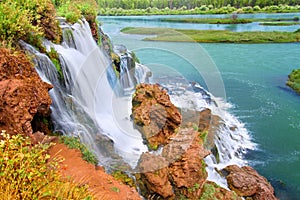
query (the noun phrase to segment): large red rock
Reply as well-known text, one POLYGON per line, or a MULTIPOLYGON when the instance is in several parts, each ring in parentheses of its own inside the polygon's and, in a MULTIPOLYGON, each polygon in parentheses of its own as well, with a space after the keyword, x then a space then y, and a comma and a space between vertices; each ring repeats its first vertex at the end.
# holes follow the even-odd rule
POLYGON ((235 165, 229 165, 231 166, 227 166, 224 170, 229 174, 226 177, 229 188, 234 191, 240 196, 245 197, 251 197, 256 200, 275 200, 277 199, 274 194, 274 190, 270 183, 267 180, 267 179, 257 173, 257 171, 252 168, 248 166, 241 167, 241 168, 235 165))
POLYGON ((51 100, 48 91, 52 86, 42 81, 36 72, 32 64, 28 59, 25 54, 18 52, 13 52, 7 49, 0 48, 0 93, 1 97, 0 102, 0 129, 8 131, 11 134, 24 134, 30 136, 33 132, 32 125, 32 121, 35 116, 46 117, 50 115, 50 108, 51 100))
POLYGON ((151 196, 157 194, 164 198, 164 199, 174 197, 174 194, 172 186, 170 180, 169 182, 168 164, 166 160, 161 156, 148 153, 143 153, 139 161, 138 169, 141 173, 137 176, 138 180, 138 183, 141 189, 144 196, 151 196))
POLYGON ((192 128, 189 128, 180 130, 176 136, 168 145, 163 148, 162 155, 170 161, 175 161, 170 163, 169 168, 169 172, 172 182, 174 186, 174 191, 178 196, 183 195, 191 199, 195 198, 199 198, 201 193, 202 188, 207 178, 206 165, 203 159, 207 156, 210 152, 203 148, 203 140, 199 137, 200 133, 192 128), (185 151, 182 153, 175 149, 181 149, 185 151))
POLYGON ((204 149, 202 140, 199 136, 200 133, 191 128, 180 129, 173 139, 171 139, 169 144, 164 147, 161 155, 157 155, 148 153, 144 153, 141 157, 139 161, 138 169, 140 173, 137 177, 138 178, 138 182, 144 196, 149 197, 157 195, 166 199, 177 199, 174 197, 184 196, 191 199, 200 197, 202 188, 207 178, 207 173, 205 169, 206 165, 203 158, 210 153, 204 149))
POLYGON ((158 85, 145 84, 141 84, 136 87, 136 91, 133 96, 132 105, 132 112, 135 123, 141 132, 143 137, 149 145, 147 146, 151 149, 157 149, 158 146, 167 144, 172 136, 173 136, 174 132, 179 126, 181 122, 181 116, 179 110, 171 103, 170 98, 165 90, 164 90, 158 85))

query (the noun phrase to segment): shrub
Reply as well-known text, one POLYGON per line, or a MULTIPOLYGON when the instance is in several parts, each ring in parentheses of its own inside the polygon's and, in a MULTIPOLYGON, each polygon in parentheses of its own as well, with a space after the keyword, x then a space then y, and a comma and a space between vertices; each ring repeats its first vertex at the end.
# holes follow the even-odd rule
POLYGON ((15 2, 8 0, 9 1, 1 2, 0 5, 0 39, 1 41, 5 41, 10 44, 14 43, 20 39, 25 39, 26 36, 30 34, 41 35, 43 34, 40 27, 36 26, 35 27, 32 23, 34 19, 33 15, 32 15, 30 10, 26 9, 15 2))
POLYGON ((76 0, 74 1, 60 2, 60 6, 58 8, 58 15, 59 15, 66 18, 67 21, 71 23, 75 23, 76 22, 83 16, 89 21, 90 20, 95 20, 97 13, 97 9, 98 7, 96 1, 92 0, 85 0, 87 1, 80 0, 76 0))
POLYGON ((41 36, 45 36, 46 38, 55 42, 59 42, 61 35, 61 30, 55 17, 56 15, 54 7, 51 2, 51 0, 26 0, 20 1, 8 0, 0 3, 0 40, 5 41, 9 44, 15 45, 20 38, 28 42, 35 42, 33 45, 41 43, 40 40, 41 36))
POLYGON ((300 93, 300 69, 296 69, 298 70, 293 70, 289 76, 288 75, 288 80, 286 84, 297 92, 300 93))
POLYGON ((40 144, 36 145, 32 145, 29 138, 25 138, 20 135, 15 135, 11 136, 4 131, 1 132, 0 150, 0 200, 13 199, 17 200, 26 199, 90 199, 93 197, 89 194, 86 186, 82 186, 80 187, 70 181, 63 180, 57 170, 58 166, 58 162, 53 161, 49 162, 46 161, 51 157, 46 153, 50 145, 40 144))
POLYGON ((53 4, 51 0, 22 0, 24 1, 19 1, 21 6, 26 9, 31 11, 32 15, 34 19, 32 22, 32 24, 41 28, 46 38, 52 41, 59 43, 61 38, 61 30, 59 26, 59 22, 56 19, 56 11, 53 4))
POLYGON ((260 6, 257 5, 253 7, 253 10, 256 11, 260 11, 261 10, 260 6))

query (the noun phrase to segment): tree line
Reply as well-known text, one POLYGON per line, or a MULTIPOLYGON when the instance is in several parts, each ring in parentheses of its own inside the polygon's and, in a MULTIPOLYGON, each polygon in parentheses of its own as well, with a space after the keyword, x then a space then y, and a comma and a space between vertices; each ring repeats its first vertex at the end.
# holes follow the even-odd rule
POLYGON ((112 8, 135 9, 139 9, 154 8, 163 9, 167 8, 172 9, 180 8, 191 9, 205 5, 211 5, 215 8, 220 8, 225 6, 230 5, 237 8, 251 6, 258 6, 262 7, 276 5, 284 4, 292 6, 295 5, 300 5, 300 0, 98 0, 98 5, 99 3, 100 8, 112 8))

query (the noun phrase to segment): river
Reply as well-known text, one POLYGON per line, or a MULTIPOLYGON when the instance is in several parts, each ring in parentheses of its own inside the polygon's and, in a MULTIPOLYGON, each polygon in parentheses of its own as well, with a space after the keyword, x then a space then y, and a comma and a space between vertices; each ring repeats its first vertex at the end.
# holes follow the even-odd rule
MULTIPOLYGON (((121 34, 120 29, 127 26, 136 27, 164 27, 198 29, 215 29, 241 31, 251 31, 255 30, 264 31, 282 30, 289 31, 297 30, 299 26, 280 27, 276 26, 260 26, 256 23, 245 25, 203 25, 161 22, 157 19, 169 17, 178 18, 183 16, 140 16, 138 17, 98 17, 103 24, 102 28, 111 38, 115 44, 123 44, 136 53, 142 64, 147 65, 153 72, 154 80, 164 77, 170 80, 180 75, 191 81, 196 81, 200 83, 214 95, 223 98, 232 105, 230 112, 239 118, 245 125, 252 138, 253 143, 257 144, 256 149, 247 151, 244 159, 270 181, 275 189, 277 197, 281 199, 300 199, 300 96, 284 85, 292 69, 300 68, 300 43, 268 44, 208 44, 161 42, 142 41, 143 36, 121 34)), ((266 14, 238 16, 249 18, 279 18, 300 16, 300 13, 292 14, 266 14)), ((224 15, 212 15, 204 17, 227 17, 224 15)))

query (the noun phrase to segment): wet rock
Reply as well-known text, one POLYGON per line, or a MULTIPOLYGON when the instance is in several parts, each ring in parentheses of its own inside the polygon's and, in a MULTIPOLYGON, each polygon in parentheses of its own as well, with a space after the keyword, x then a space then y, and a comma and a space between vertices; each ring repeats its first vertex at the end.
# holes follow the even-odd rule
POLYGON ((110 39, 107 34, 104 33, 100 26, 98 26, 98 34, 99 34, 98 36, 100 40, 100 41, 97 42, 100 43, 100 47, 105 51, 107 55, 110 55, 111 52, 113 52, 113 46, 110 39))
POLYGON ((277 199, 274 194, 274 190, 270 183, 264 177, 260 175, 252 168, 248 166, 241 167, 241 168, 235 165, 229 165, 231 166, 227 166, 224 170, 228 174, 226 177, 229 188, 234 191, 240 196, 245 197, 250 197, 257 200, 275 200, 277 199))
POLYGON ((31 62, 29 62, 25 54, 21 53, 13 52, 7 49, 1 48, 0 51, 0 93, 1 97, 0 102, 0 130, 6 130, 11 134, 16 134, 18 133, 30 136, 33 132, 32 126, 32 122, 35 116, 45 117, 49 117, 51 100, 48 91, 52 86, 42 81, 36 72, 31 62))
POLYGON ((136 87, 136 91, 133 96, 132 105, 133 103, 132 111, 132 115, 135 123, 137 127, 141 132, 144 139, 150 149, 155 150, 161 145, 164 145, 168 143, 173 135, 174 135, 175 131, 179 126, 181 122, 181 116, 178 110, 171 102, 167 92, 157 85, 144 84, 140 84, 136 87))

